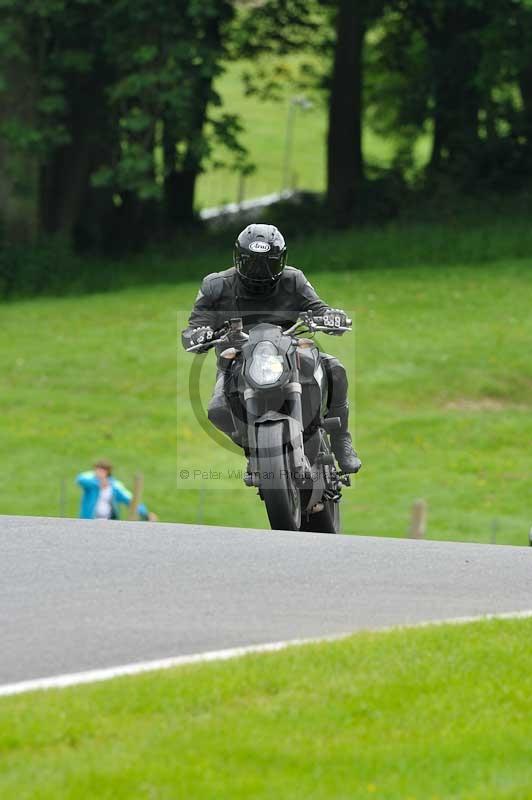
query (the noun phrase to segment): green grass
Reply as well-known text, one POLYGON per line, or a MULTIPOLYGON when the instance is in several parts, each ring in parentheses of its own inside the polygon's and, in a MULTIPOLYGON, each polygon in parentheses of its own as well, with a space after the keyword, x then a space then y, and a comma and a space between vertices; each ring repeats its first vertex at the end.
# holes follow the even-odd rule
MULTIPOLYGON (((223 103, 223 111, 239 115, 244 129, 242 142, 248 151, 251 162, 255 165, 256 171, 246 179, 244 191, 247 199, 283 189, 283 166, 286 130, 290 98, 298 93, 287 84, 281 101, 264 101, 252 96, 245 97, 242 73, 249 68, 245 63, 229 64, 227 70, 217 84, 223 103)), ((296 173, 296 183, 301 188, 322 192, 325 186, 326 109, 322 101, 316 98, 314 107, 305 113, 297 109, 293 131, 293 154, 291 171, 296 173)), ((200 208, 236 201, 238 196, 238 176, 227 169, 209 169, 198 179, 196 202, 200 208)), ((215 156, 225 156, 221 149, 215 156)), ((295 59, 290 58, 288 63, 293 64, 295 59)))
POLYGON ((341 643, 306 646, 276 654, 245 657, 231 662, 192 667, 65 690, 0 699, 0 796, 5 800, 111 799, 229 798, 325 800, 382 798, 386 800, 526 800, 532 797, 532 763, 529 755, 532 732, 532 649, 526 644, 532 635, 532 620, 522 620, 356 635, 341 643))
MULTIPOLYGON (((529 444, 532 432, 532 364, 530 360, 532 275, 528 260, 517 256, 531 251, 530 230, 508 222, 504 238, 496 226, 466 230, 420 226, 330 234, 294 242, 290 260, 312 273, 314 285, 328 302, 355 311, 355 336, 321 340, 325 348, 344 359, 350 371, 356 442, 365 466, 343 503, 344 530, 349 533, 400 536, 407 534, 410 505, 421 496, 429 505, 428 537, 525 545, 531 522, 529 444), (448 266, 454 252, 463 265, 448 266), (395 260, 397 268, 378 267, 395 260)), ((101 455, 113 459, 118 476, 128 483, 139 468, 146 474, 145 500, 167 521, 268 527, 260 499, 237 478, 177 481, 178 469, 240 470, 245 463, 240 455, 216 446, 195 422, 188 401, 188 371, 192 359, 179 349, 176 369, 177 325, 183 321, 197 290, 197 279, 177 284, 171 282, 186 266, 191 276, 223 266, 208 247, 203 253, 185 252, 173 263, 147 262, 145 269, 160 283, 87 296, 20 301, 0 306, 0 409, 1 419, 0 513, 58 515, 61 481, 67 488, 65 514, 75 517, 79 498, 72 478, 101 455)), ((207 398, 214 368, 212 353, 203 371, 202 390, 207 398)), ((111 286, 115 276, 111 264, 107 273, 111 286)))

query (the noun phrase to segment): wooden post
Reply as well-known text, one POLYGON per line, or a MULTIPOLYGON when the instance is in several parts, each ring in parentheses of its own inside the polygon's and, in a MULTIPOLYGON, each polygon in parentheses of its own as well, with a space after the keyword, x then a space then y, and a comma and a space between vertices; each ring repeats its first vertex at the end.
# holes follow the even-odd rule
POLYGON ((132 499, 129 508, 129 512, 128 519, 131 521, 138 519, 138 506, 140 505, 142 496, 144 479, 142 473, 137 473, 134 478, 134 486, 132 499))
POLYGON ((66 482, 65 478, 62 478, 60 484, 59 507, 59 516, 64 519, 66 512, 66 482))
POLYGON ((427 505, 426 501, 422 499, 418 499, 413 503, 411 517, 410 538, 417 539, 424 539, 426 532, 427 510, 427 505))

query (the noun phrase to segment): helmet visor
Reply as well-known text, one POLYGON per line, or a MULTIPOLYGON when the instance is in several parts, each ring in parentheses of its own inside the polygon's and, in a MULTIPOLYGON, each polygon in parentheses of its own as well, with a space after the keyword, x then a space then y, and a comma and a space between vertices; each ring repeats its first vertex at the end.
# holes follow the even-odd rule
POLYGON ((253 282, 270 284, 279 278, 285 266, 285 254, 274 255, 251 253, 241 253, 239 257, 238 272, 248 281, 253 282))

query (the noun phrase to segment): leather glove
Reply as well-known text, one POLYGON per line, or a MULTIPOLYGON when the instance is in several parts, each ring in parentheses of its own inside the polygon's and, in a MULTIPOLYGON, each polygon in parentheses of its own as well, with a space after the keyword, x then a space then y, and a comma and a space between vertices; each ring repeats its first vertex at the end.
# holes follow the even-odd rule
MULTIPOLYGON (((332 332, 336 328, 344 328, 350 326, 351 322, 344 311, 340 309, 332 309, 327 310, 323 316, 324 325, 330 328, 332 332)), ((338 333, 343 333, 343 331, 338 331, 338 333)))
POLYGON ((189 346, 195 346, 201 344, 206 344, 212 340, 216 332, 209 326, 204 326, 202 327, 198 327, 192 330, 189 341, 190 342, 189 346))

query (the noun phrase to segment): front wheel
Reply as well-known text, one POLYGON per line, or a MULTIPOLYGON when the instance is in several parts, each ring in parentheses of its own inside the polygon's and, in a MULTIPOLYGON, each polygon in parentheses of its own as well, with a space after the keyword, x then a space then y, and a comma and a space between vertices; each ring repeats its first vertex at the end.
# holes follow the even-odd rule
POLYGON ((301 501, 300 492, 293 480, 288 448, 288 444, 284 442, 284 422, 276 422, 259 425, 257 432, 257 449, 260 478, 260 491, 265 504, 269 521, 272 529, 283 530, 299 530, 301 523, 301 501))

